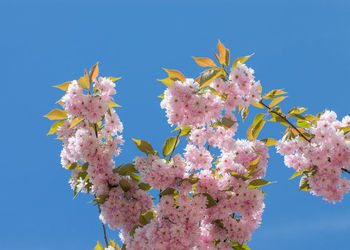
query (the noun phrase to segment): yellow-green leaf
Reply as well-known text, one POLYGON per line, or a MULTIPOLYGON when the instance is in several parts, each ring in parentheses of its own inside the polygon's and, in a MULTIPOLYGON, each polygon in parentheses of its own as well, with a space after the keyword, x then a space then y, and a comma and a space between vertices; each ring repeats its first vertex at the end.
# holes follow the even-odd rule
POLYGON ((179 71, 175 70, 171 70, 163 68, 168 74, 169 78, 171 78, 173 80, 180 80, 181 82, 185 82, 186 80, 185 76, 179 71))
POLYGON ((255 188, 267 185, 272 183, 274 182, 270 182, 263 179, 257 179, 252 181, 248 184, 248 188, 255 188))
POLYGON ((55 122, 51 127, 48 133, 46 134, 48 135, 53 134, 57 131, 58 127, 60 127, 64 122, 64 120, 60 120, 60 121, 55 122))
POLYGON ((298 114, 302 113, 308 109, 301 107, 295 107, 291 109, 288 111, 288 114, 298 114))
POLYGON ((200 87, 204 87, 210 85, 210 83, 220 76, 224 74, 224 72, 222 68, 215 68, 208 70, 202 73, 199 83, 200 87))
POLYGON ((282 90, 273 90, 268 93, 264 95, 263 96, 264 99, 272 99, 279 95, 285 94, 288 93, 282 90))
POLYGON ((303 171, 297 171, 288 179, 291 180, 296 177, 303 174, 303 171))
POLYGON ((97 244, 94 248, 94 250, 104 250, 104 248, 102 244, 100 243, 102 242, 97 241, 97 244))
POLYGON ((275 145, 277 142, 275 139, 271 138, 267 138, 260 141, 263 141, 266 145, 267 147, 275 145))
POLYGON ((86 118, 79 119, 79 117, 75 117, 72 122, 70 126, 70 128, 74 128, 73 127, 78 124, 86 118))
POLYGON ((154 149, 153 148, 149 142, 142 140, 137 140, 139 139, 130 138, 133 140, 140 151, 146 153, 147 155, 152 154, 154 153, 154 149))
POLYGON ((78 82, 81 86, 87 89, 89 89, 90 86, 89 77, 85 68, 85 72, 84 76, 79 79, 78 82))
POLYGON ((264 106, 260 103, 252 103, 251 105, 258 108, 263 109, 264 109, 264 106))
POLYGON ((66 119, 67 117, 67 112, 62 110, 56 109, 53 110, 46 115, 43 117, 45 117, 51 120, 57 120, 66 119))
POLYGON ((284 100, 287 96, 282 96, 278 97, 275 97, 277 98, 273 99, 269 105, 270 109, 271 108, 279 103, 284 100))
POLYGON ((244 64, 250 57, 254 55, 254 53, 248 56, 242 57, 237 58, 234 62, 232 66, 232 68, 238 67, 237 66, 238 62, 241 62, 239 63, 244 64))
POLYGON ((174 149, 178 144, 179 142, 179 137, 177 140, 177 137, 171 137, 167 138, 163 145, 162 152, 164 157, 168 156, 174 149), (175 144, 176 142, 176 146, 175 144))
POLYGON ((208 58, 200 58, 192 57, 196 62, 199 66, 204 67, 217 67, 217 66, 212 59, 208 58))
POLYGON ((161 79, 157 79, 157 81, 159 81, 166 85, 168 87, 173 84, 174 80, 172 80, 172 79, 168 77, 169 78, 161 79))
POLYGON ((109 103, 108 101, 108 106, 111 107, 123 107, 111 101, 109 103))
POLYGON ((115 78, 117 77, 108 77, 106 78, 114 82, 120 79, 121 79, 121 77, 115 78))
POLYGON ((97 77, 99 73, 99 68, 98 66, 99 62, 98 62, 91 68, 89 76, 90 83, 92 83, 97 77))
POLYGON ((71 81, 67 82, 66 82, 62 84, 54 86, 52 87, 58 88, 64 91, 67 91, 69 86, 71 83, 71 81))

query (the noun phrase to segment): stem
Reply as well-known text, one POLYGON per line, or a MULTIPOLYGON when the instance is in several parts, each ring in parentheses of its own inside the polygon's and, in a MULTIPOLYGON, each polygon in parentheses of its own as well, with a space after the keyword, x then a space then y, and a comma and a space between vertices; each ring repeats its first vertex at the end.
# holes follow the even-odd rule
MULTIPOLYGON (((103 222, 101 222, 103 229, 105 242, 106 244, 106 248, 108 246, 108 242, 107 237, 106 230, 105 226, 103 222)), ((101 209, 99 204, 98 206, 99 214, 101 214, 101 209)))
POLYGON ((179 139, 179 137, 182 131, 182 129, 180 129, 176 138, 175 142, 174 147, 169 158, 169 162, 171 160, 176 147, 177 143, 179 139))
POLYGON ((300 136, 310 143, 311 143, 311 140, 305 137, 300 130, 296 127, 290 122, 289 123, 288 119, 283 116, 279 113, 273 110, 268 106, 261 101, 263 100, 260 100, 260 102, 264 107, 268 109, 268 112, 273 113, 277 115, 290 125, 290 126, 298 132, 300 136))
POLYGON ((348 169, 342 168, 341 169, 342 171, 347 173, 350 174, 350 171, 348 169))

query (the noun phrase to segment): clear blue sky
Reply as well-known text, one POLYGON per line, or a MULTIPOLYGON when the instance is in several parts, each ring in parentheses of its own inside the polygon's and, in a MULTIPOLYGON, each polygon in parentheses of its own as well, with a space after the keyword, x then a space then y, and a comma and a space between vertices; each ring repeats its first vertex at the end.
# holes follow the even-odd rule
MULTIPOLYGON (((55 107, 54 103, 64 93, 50 86, 81 77, 84 68, 88 68, 99 60, 101 75, 124 77, 118 83, 117 103, 124 107, 118 110, 125 127, 124 136, 126 140, 121 157, 117 159, 117 163, 129 162, 139 153, 129 137, 149 140, 158 151, 171 130, 161 109, 158 96, 165 87, 155 79, 166 77, 161 67, 180 69, 187 77, 196 77, 200 69, 190 57, 211 56, 219 38, 231 51, 231 55, 235 57, 256 53, 247 63, 256 70, 256 77, 262 81, 264 91, 283 87, 288 93, 289 98, 285 100, 282 109, 287 110, 296 105, 308 107, 311 113, 316 113, 326 108, 335 110, 340 117, 349 114, 350 66, 350 2, 346 0, 297 0, 291 1, 273 0, 225 0, 207 1, 203 0, 149 1, 79 1, 36 1, 1 0, 0 5, 0 59, 2 116, 0 125, 2 133, 1 154, 0 249, 55 250, 81 250, 92 249, 97 240, 104 240, 97 209, 88 203, 92 196, 80 195, 74 200, 68 184, 69 172, 61 168, 59 156, 61 148, 61 142, 45 135, 52 122, 41 117, 55 107)), ((266 179, 278 182, 265 188, 266 196, 266 208, 261 226, 254 234, 248 245, 254 250, 325 249, 342 250, 349 249, 350 215, 350 195, 346 195, 343 202, 333 205, 307 193, 297 191, 298 180, 287 181, 294 171, 285 167, 282 158, 270 149, 271 158, 266 179)), ((261 137, 279 137, 283 127, 268 123, 261 137)), ((108 231, 109 238, 117 238, 118 232, 108 231)), ((242 126, 239 135, 244 137, 246 126, 242 126)))

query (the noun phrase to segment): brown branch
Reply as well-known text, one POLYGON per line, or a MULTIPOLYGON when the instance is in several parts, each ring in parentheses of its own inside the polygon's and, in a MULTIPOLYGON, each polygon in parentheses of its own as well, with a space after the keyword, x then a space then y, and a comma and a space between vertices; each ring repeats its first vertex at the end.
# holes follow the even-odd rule
POLYGON ((182 131, 182 129, 180 129, 175 141, 174 147, 169 158, 169 162, 171 160, 176 147, 177 143, 179 139, 179 137, 182 131))
POLYGON ((350 170, 343 168, 341 168, 342 171, 347 173, 350 174, 350 170))
POLYGON ((300 130, 296 127, 286 118, 279 113, 274 110, 273 110, 268 106, 261 101, 263 100, 260 100, 260 102, 264 107, 268 109, 268 112, 273 113, 277 115, 286 122, 294 129, 298 132, 300 136, 304 138, 304 139, 310 143, 311 143, 311 140, 305 137, 300 130))
MULTIPOLYGON (((105 242, 106 244, 106 248, 108 245, 108 243, 106 230, 105 226, 103 222, 101 222, 103 229, 105 242)), ((101 209, 99 204, 98 206, 99 214, 101 214, 101 209)))

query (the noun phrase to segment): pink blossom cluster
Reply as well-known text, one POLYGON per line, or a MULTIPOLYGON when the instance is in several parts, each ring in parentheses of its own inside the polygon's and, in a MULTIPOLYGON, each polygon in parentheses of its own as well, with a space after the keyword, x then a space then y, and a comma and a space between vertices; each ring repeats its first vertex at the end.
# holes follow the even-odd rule
POLYGON ((164 98, 161 103, 161 107, 165 109, 170 124, 177 124, 181 126, 191 125, 195 126, 199 126, 210 123, 212 121, 219 118, 223 109, 230 111, 234 111, 238 106, 247 107, 252 103, 257 103, 261 98, 260 90, 261 86, 259 80, 257 83, 254 79, 254 70, 238 62, 236 67, 233 67, 227 80, 220 77, 217 78, 209 85, 221 95, 219 96, 214 92, 208 91, 204 93, 200 92, 200 85, 192 79, 188 79, 184 82, 176 81, 164 92, 164 98))
POLYGON ((299 136, 293 139, 278 142, 277 146, 277 151, 284 156, 286 166, 293 168, 301 172, 305 172, 311 193, 318 196, 323 196, 324 199, 330 202, 334 202, 342 200, 344 194, 348 192, 350 188, 350 182, 347 178, 342 178, 342 168, 346 169, 350 169, 350 149, 349 134, 345 134, 341 128, 349 127, 350 123, 350 116, 344 117, 342 121, 337 120, 337 116, 335 112, 331 111, 325 111, 320 117, 318 121, 313 124, 308 130, 314 135, 310 142, 303 140, 299 136))
POLYGON ((68 119, 56 130, 57 134, 63 141, 63 148, 61 154, 61 162, 63 167, 69 166, 76 163, 86 163, 81 167, 75 167, 72 171, 72 176, 70 180, 71 186, 75 193, 80 191, 93 193, 97 198, 101 208, 100 220, 104 223, 108 223, 110 228, 114 229, 123 227, 127 230, 131 230, 133 226, 138 224, 138 218, 141 213, 150 209, 153 204, 152 200, 148 193, 138 188, 138 181, 134 180, 128 176, 121 176, 115 171, 115 164, 114 157, 119 155, 120 151, 120 146, 124 142, 120 134, 123 130, 123 125, 114 109, 109 107, 108 102, 112 101, 112 95, 116 93, 114 88, 115 84, 107 78, 100 77, 94 84, 94 93, 84 93, 83 89, 76 80, 71 82, 65 95, 62 99, 63 105, 68 114, 68 119), (73 121, 76 117, 84 119, 74 126, 71 126, 73 121))

